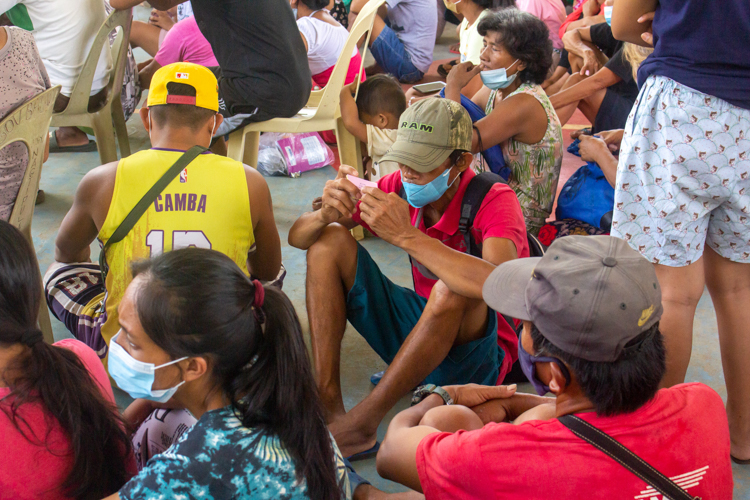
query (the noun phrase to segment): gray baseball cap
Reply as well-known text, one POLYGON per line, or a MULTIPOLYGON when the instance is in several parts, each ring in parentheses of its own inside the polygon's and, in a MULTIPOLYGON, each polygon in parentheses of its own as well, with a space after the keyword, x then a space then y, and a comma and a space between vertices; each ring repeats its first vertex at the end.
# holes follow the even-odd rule
POLYGON ((516 318, 533 322, 545 338, 562 350, 576 357, 596 362, 612 362, 616 360, 627 343, 653 326, 662 316, 661 292, 653 265, 621 239, 608 236, 568 236, 555 240, 543 257, 517 259, 502 264, 495 269, 483 286, 483 297, 487 304, 498 312, 516 318))
POLYGON ((442 164, 454 150, 471 151, 473 129, 471 119, 466 111, 460 104, 448 99, 434 97, 421 100, 408 108, 400 117, 396 141, 386 154, 382 157, 380 161, 391 161, 403 164, 419 172, 427 173, 434 170, 442 164))

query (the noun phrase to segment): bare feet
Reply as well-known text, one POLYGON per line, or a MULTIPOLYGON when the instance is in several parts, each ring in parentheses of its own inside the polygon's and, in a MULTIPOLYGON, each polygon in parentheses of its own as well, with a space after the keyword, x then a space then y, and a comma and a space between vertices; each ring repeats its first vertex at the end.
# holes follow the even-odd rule
POLYGON ((353 497, 354 500, 424 500, 425 496, 422 494, 415 491, 400 493, 395 493, 389 494, 377 489, 373 486, 364 484, 359 486, 355 491, 353 497))
POLYGON ((60 147, 80 146, 88 144, 89 142, 88 136, 82 131, 76 127, 60 127, 54 132, 57 143, 60 147))
POLYGON ((370 449, 377 443, 377 427, 373 430, 366 429, 354 422, 349 413, 333 420, 328 426, 329 430, 333 436, 341 452, 344 457, 349 457, 353 455, 370 449))

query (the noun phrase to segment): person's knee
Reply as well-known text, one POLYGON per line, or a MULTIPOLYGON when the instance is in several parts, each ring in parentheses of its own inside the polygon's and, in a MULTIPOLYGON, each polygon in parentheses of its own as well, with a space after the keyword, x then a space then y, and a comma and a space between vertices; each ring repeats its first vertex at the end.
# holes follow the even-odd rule
POLYGON ((473 301, 461 295, 455 293, 440 279, 433 287, 428 301, 435 311, 445 313, 449 312, 467 310, 473 301))
POLYGON ((329 224, 321 233, 318 239, 307 251, 307 261, 308 267, 324 263, 339 262, 339 257, 345 255, 356 255, 356 242, 349 231, 344 227, 338 224, 329 224))
POLYGON ((431 409, 424 416, 419 424, 432 427, 442 432, 456 432, 460 430, 475 430, 480 428, 484 425, 476 413, 467 407, 460 405, 452 405, 450 406, 442 406, 431 409))

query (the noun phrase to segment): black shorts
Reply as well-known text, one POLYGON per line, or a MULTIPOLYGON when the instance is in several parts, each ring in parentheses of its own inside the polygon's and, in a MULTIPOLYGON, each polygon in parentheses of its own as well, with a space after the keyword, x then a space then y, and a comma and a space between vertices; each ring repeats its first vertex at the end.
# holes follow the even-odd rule
POLYGON ((595 119, 593 126, 592 133, 596 133, 609 130, 622 129, 624 128, 629 114, 633 107, 634 101, 608 88, 595 119))

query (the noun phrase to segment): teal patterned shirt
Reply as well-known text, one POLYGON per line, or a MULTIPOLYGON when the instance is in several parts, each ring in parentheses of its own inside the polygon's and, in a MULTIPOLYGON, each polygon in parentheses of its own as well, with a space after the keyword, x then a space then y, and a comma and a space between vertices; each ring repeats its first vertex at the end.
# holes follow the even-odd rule
MULTIPOLYGON (((151 458, 144 469, 120 490, 119 495, 122 500, 168 499, 185 500, 191 499, 212 500, 263 500, 267 499, 300 500, 309 500, 305 481, 297 481, 294 462, 277 437, 244 426, 234 414, 231 405, 217 410, 206 412, 196 424, 163 453, 151 458)), ((334 442, 335 459, 342 500, 351 500, 349 483, 342 457, 334 442)))

